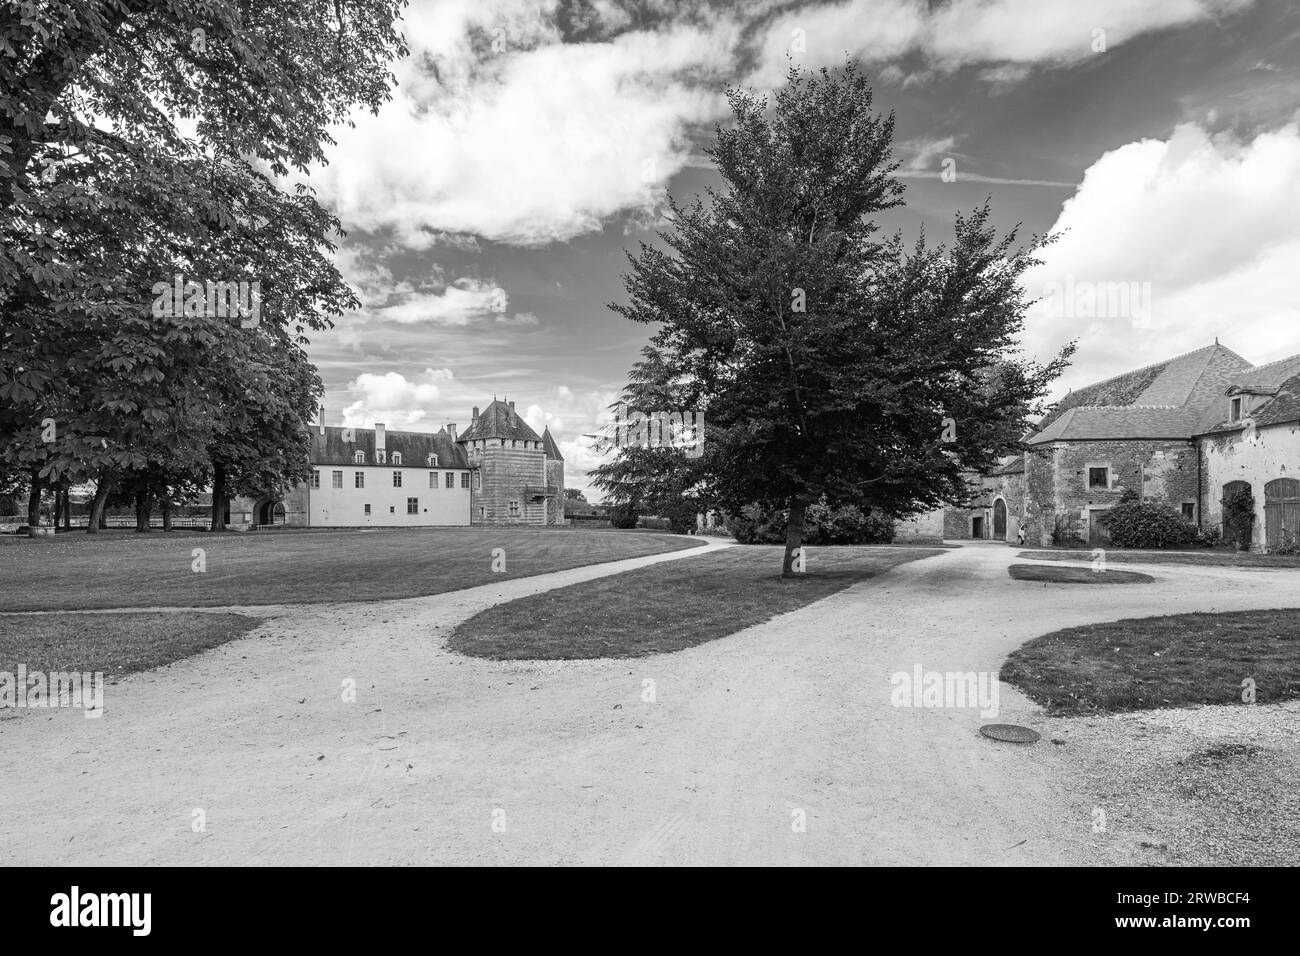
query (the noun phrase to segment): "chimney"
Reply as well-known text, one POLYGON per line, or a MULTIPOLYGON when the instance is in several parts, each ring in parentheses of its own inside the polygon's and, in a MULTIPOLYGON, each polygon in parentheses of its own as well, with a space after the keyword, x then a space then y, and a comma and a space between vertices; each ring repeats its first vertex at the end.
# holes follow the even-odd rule
POLYGON ((319 434, 324 435, 325 433, 325 407, 323 403, 319 407, 319 434))
POLYGON ((457 427, 456 423, 450 423, 446 426, 453 444, 457 439, 457 427))
POLYGON ((472 412, 472 421, 476 421, 479 416, 479 407, 474 406, 472 412))
POLYGON ((511 399, 508 404, 512 412, 515 408, 515 402, 511 399))
POLYGON ((374 427, 375 433, 375 448, 377 452, 382 451, 386 448, 385 437, 385 423, 376 423, 374 427))

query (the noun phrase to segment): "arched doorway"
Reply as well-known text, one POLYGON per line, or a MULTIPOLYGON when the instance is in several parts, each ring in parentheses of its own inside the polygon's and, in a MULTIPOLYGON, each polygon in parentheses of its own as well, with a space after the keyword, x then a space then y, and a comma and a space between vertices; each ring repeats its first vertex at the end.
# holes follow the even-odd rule
POLYGON ((1223 485, 1221 499, 1222 535, 1225 542, 1232 543, 1244 550, 1249 550, 1252 541, 1254 516, 1253 511, 1248 515, 1242 515, 1234 522, 1231 503, 1238 495, 1252 493, 1251 483, 1237 479, 1223 485))
POLYGON ((1293 542, 1300 538, 1300 480, 1292 478, 1279 478, 1265 484, 1265 536, 1266 546, 1270 548, 1280 545, 1289 540, 1293 542))
POLYGON ((284 525, 286 513, 283 503, 279 501, 269 500, 258 505, 256 516, 256 524, 263 526, 284 525))
POLYGON ((1001 498, 997 498, 994 503, 993 510, 993 538, 996 540, 1005 541, 1007 537, 1007 510, 1005 500, 1001 498))

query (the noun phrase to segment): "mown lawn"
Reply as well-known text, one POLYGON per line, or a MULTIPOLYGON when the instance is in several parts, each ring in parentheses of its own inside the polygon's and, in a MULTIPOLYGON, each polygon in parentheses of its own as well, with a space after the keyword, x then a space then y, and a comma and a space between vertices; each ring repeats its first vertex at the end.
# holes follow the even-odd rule
POLYGON ((676 535, 563 529, 461 528, 292 531, 211 534, 200 532, 105 532, 95 535, 73 533, 43 538, 0 536, 0 611, 63 610, 128 607, 192 607, 373 601, 437 594, 511 578, 700 546, 700 539, 676 535), (505 571, 493 571, 493 551, 504 551, 505 571), (196 570, 194 549, 202 549, 203 571, 196 570))
POLYGON ((1211 614, 1197 613, 1125 620, 1064 629, 1030 640, 1008 657, 999 675, 1057 717, 1206 704, 1242 704, 1243 680, 1253 679, 1256 703, 1270 703, 1300 697, 1300 608, 1211 614))
POLYGON ((20 663, 30 672, 66 671, 99 672, 110 678, 158 667, 237 638, 262 622, 255 618, 225 613, 172 612, 158 613, 15 615, 0 614, 0 671, 16 672, 20 663))
POLYGON ((780 579, 781 548, 765 546, 740 546, 635 570, 534 595, 488 609, 455 628, 447 646, 463 654, 494 659, 575 659, 636 657, 679 650, 719 638, 813 602, 906 562, 942 554, 944 550, 909 547, 841 547, 809 548, 806 574, 787 580, 780 579))
POLYGON ((1035 582, 1085 584, 1115 584, 1148 583, 1155 580, 1152 576, 1138 572, 1128 571, 1094 570, 1090 567, 1077 567, 1071 566, 1057 567, 1023 564, 1010 565, 1008 571, 1012 579, 1035 582))
MULTIPOLYGON (((1108 548, 1104 552, 1107 563, 1171 564, 1201 566, 1228 566, 1274 568, 1300 568, 1300 556, 1290 556, 1234 551, 1179 552, 1173 553, 1147 550, 1133 551, 1108 548)), ((1020 552, 1017 556, 1026 559, 1054 561, 1091 562, 1093 552, 1086 550, 1032 550, 1020 552)))

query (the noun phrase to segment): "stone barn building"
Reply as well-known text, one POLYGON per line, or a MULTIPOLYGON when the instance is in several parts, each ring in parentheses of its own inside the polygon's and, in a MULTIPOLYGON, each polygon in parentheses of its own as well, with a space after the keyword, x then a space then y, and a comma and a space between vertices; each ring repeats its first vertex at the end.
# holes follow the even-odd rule
POLYGON ((548 428, 539 437, 515 411, 514 402, 493 400, 481 415, 475 406, 468 429, 460 435, 454 422, 433 433, 390 431, 380 422, 370 429, 320 425, 312 428, 311 477, 279 498, 236 498, 231 500, 228 523, 237 529, 264 526, 313 527, 378 527, 513 525, 564 525, 564 460, 548 428))
POLYGON ((1224 493, 1249 487, 1257 503, 1252 547, 1263 550, 1300 531, 1300 355, 1258 367, 1218 343, 1079 389, 1060 401, 1025 440, 1026 451, 979 480, 976 507, 944 509, 945 538, 982 538, 1014 542, 1022 525, 1029 545, 1072 542, 1090 547, 1106 544, 1106 534, 1097 518, 1131 490, 1145 500, 1169 504, 1200 529, 1221 526, 1224 493))

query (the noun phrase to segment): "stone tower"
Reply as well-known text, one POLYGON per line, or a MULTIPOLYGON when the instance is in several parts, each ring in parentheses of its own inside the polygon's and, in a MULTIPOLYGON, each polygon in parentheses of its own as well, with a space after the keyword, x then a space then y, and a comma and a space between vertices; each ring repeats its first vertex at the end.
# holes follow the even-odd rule
POLYGON ((539 436, 515 411, 514 402, 494 399, 482 412, 475 406, 470 426, 455 441, 464 449, 475 472, 471 500, 471 522, 475 525, 556 525, 564 523, 564 465, 557 446, 547 429, 545 436, 539 436))

